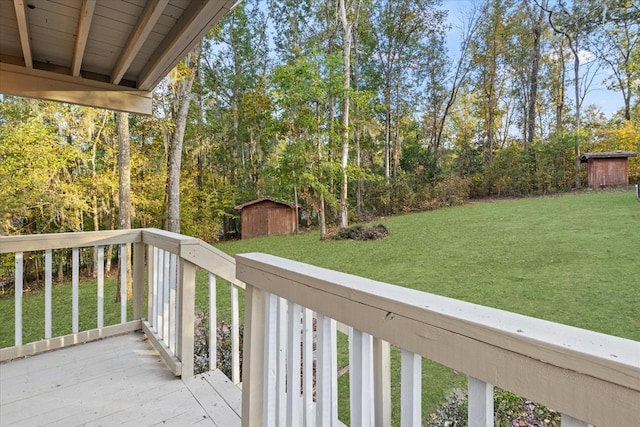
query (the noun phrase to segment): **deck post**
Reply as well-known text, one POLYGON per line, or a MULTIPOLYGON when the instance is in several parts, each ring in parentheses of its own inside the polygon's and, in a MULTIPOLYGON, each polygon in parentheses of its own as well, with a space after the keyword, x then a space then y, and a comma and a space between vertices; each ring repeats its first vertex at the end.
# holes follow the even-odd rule
POLYGON ((133 320, 137 320, 142 318, 143 304, 144 275, 145 253, 145 244, 141 242, 133 243, 133 262, 132 266, 133 282, 133 320))
POLYGON ((242 426, 247 427, 264 425, 263 395, 265 390, 265 333, 266 296, 264 291, 253 286, 247 284, 245 298, 245 325, 243 345, 242 396, 242 426))
MULTIPOLYGON (((178 342, 177 355, 182 365, 181 377, 185 379, 193 376, 194 338, 195 285, 196 270, 196 266, 190 262, 180 258, 179 263, 179 285, 178 324, 178 342)), ((168 320, 164 319, 165 323, 168 320)))

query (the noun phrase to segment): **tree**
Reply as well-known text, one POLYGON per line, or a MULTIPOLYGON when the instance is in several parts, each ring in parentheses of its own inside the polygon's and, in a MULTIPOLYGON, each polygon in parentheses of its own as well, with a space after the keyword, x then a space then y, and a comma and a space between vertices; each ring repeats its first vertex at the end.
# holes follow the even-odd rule
POLYGON ((174 98, 172 113, 175 125, 171 138, 168 160, 167 187, 167 208, 168 214, 166 230, 180 233, 180 180, 183 145, 188 112, 191 100, 191 91, 200 54, 201 46, 199 42, 174 72, 172 86, 174 98))
POLYGON ((340 226, 345 228, 348 227, 348 211, 347 200, 348 184, 347 169, 349 150, 349 116, 351 84, 351 58, 352 34, 354 22, 358 20, 358 15, 360 7, 360 0, 351 0, 348 5, 345 5, 345 0, 339 0, 340 17, 344 31, 343 38, 343 72, 342 129, 341 180, 340 203, 340 226))
MULTIPOLYGON (((118 115, 118 145, 119 189, 119 228, 124 230, 131 229, 131 180, 130 147, 129 114, 121 111, 118 115)), ((127 301, 131 299, 133 290, 132 285, 132 268, 131 245, 127 243, 126 256, 123 260, 122 253, 120 258, 121 268, 126 268, 127 275, 126 284, 121 284, 119 275, 116 296, 116 302, 120 302, 121 286, 126 286, 127 301)))
POLYGON ((594 50, 599 60, 612 71, 613 75, 608 79, 609 86, 619 90, 623 98, 624 104, 624 116, 627 121, 631 120, 631 102, 634 95, 633 88, 640 79, 640 69, 636 62, 639 58, 634 58, 634 51, 637 55, 640 44, 640 6, 631 2, 621 2, 613 0, 602 2, 602 23, 596 26, 592 39, 594 50))

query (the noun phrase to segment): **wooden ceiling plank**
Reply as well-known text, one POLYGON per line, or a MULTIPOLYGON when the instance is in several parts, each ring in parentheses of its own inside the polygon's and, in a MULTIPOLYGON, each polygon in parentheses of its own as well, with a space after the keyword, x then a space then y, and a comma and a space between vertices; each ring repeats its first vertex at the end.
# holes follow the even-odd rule
POLYGON ((72 74, 74 76, 79 76, 87 42, 93 16, 96 4, 96 0, 83 0, 82 6, 79 19, 77 35, 74 50, 71 68, 72 74))
POLYGON ((32 53, 30 43, 29 30, 27 18, 27 12, 26 8, 27 6, 24 0, 14 0, 14 5, 17 21, 20 39, 25 66, 28 68, 33 68, 33 64, 32 53))
POLYGON ((233 7, 234 1, 223 1, 193 0, 165 38, 141 72, 138 81, 138 88, 144 90, 150 90, 162 80, 170 71, 207 32, 218 21, 233 7))
POLYGON ((169 0, 154 0, 148 2, 125 48, 119 58, 111 74, 111 82, 114 84, 119 84, 122 78, 133 61, 151 32, 161 15, 169 0))

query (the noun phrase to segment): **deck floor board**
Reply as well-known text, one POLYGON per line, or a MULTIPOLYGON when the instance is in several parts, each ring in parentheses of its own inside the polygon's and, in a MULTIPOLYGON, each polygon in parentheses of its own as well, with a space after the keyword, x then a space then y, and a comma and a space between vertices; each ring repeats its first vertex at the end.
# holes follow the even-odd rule
POLYGON ((219 372, 209 373, 182 381, 168 370, 143 334, 133 333, 0 364, 0 426, 33 426, 37 425, 58 426, 104 426, 119 425, 142 426, 229 426, 240 425, 239 406, 241 391, 219 372))

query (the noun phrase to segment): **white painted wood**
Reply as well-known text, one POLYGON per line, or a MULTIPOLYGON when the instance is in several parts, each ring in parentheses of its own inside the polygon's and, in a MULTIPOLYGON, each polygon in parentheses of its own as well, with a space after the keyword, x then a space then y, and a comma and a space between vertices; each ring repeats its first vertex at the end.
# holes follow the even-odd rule
POLYGON ((137 426, 148 425, 185 426, 239 426, 241 422, 238 414, 241 391, 217 372, 183 381, 179 380, 158 361, 159 356, 142 333, 132 333, 18 360, 0 365, 0 424, 5 425, 22 425, 26 426, 45 425, 57 426, 78 425, 102 425, 106 426, 125 425, 137 426))
POLYGON ((151 32, 167 4, 169 0, 152 0, 147 2, 145 8, 136 25, 136 27, 119 57, 114 68, 111 73, 111 83, 118 84, 131 64, 137 54, 151 32))
POLYGON ((100 328, 104 326, 104 246, 98 246, 97 251, 97 258, 98 256, 97 265, 97 327, 100 328))
POLYGON ((349 335, 349 370, 350 392, 350 415, 351 425, 364 427, 373 425, 373 413, 372 400, 373 396, 372 385, 373 381, 372 374, 373 349, 372 336, 354 328, 350 328, 349 335))
POLYGON ((165 254, 166 251, 160 249, 158 255, 158 271, 157 275, 158 279, 157 281, 156 300, 155 304, 156 306, 156 321, 154 325, 156 331, 160 337, 162 337, 163 327, 163 292, 164 288, 165 254))
POLYGON ((417 354, 401 349, 401 425, 407 427, 417 426, 422 424, 422 384, 422 358, 417 354))
POLYGON ((368 333, 375 333, 379 338, 485 382, 513 392, 596 425, 632 425, 637 418, 637 412, 632 410, 640 400, 640 343, 421 292, 357 277, 263 254, 236 255, 238 278, 249 285, 258 286, 266 292, 276 292, 290 300, 368 333), (602 399, 601 395, 616 395, 615 403, 602 399))
POLYGON ((80 75, 80 71, 90 29, 94 11, 96 4, 96 0, 83 0, 80 14, 76 39, 71 66, 71 75, 77 77, 80 75))
POLYGON ((137 114, 152 114, 152 93, 148 91, 135 89, 94 80, 70 76, 70 69, 65 69, 67 75, 54 71, 48 71, 20 66, 8 63, 0 62, 0 92, 11 95, 43 99, 122 111, 126 111, 137 114))
POLYGON ((22 311, 23 285, 23 264, 24 256, 23 252, 15 252, 15 273, 14 298, 15 316, 14 314, 15 324, 14 341, 16 346, 22 345, 23 334, 22 333, 22 321, 23 315, 22 311))
POLYGON ((79 248, 75 247, 72 250, 72 331, 74 334, 79 332, 79 248))
POLYGON ((171 351, 164 340, 158 335, 156 331, 151 328, 151 325, 143 321, 142 326, 143 331, 156 351, 159 353, 160 357, 167 367, 175 376, 179 376, 182 374, 183 364, 176 354, 171 351))
POLYGON ((574 418, 568 415, 562 414, 561 415, 561 426, 564 427, 588 427, 591 425, 587 423, 574 418))
POLYGON ((157 291, 157 276, 156 272, 157 266, 157 256, 158 249, 155 247, 150 245, 146 245, 147 247, 147 299, 147 306, 146 319, 154 328, 156 317, 154 300, 155 302, 155 294, 157 291))
POLYGON ((390 343, 375 337, 373 339, 373 359, 374 401, 375 425, 382 427, 391 427, 391 411, 392 407, 391 396, 391 374, 390 351, 390 343))
POLYGON ((49 249, 45 251, 45 339, 50 339, 52 336, 52 250, 49 249))
POLYGON ((158 300, 159 284, 160 258, 160 248, 153 246, 153 276, 150 282, 150 288, 149 303, 151 307, 150 314, 150 323, 152 326, 153 330, 158 331, 158 300))
POLYGON ((121 323, 125 323, 127 320, 127 289, 128 285, 127 274, 127 269, 128 249, 126 244, 120 244, 120 282, 121 284, 120 289, 120 293, 121 323))
POLYGON ((296 427, 300 425, 302 412, 301 399, 301 384, 300 380, 301 374, 301 342, 302 326, 301 321, 302 307, 296 304, 288 302, 288 321, 287 352, 287 368, 286 373, 287 383, 287 406, 286 425, 289 427, 296 427))
POLYGON ((112 336, 130 332, 140 329, 141 327, 140 321, 133 321, 125 324, 108 326, 104 328, 94 329, 77 333, 29 343, 19 346, 9 347, 0 349, 0 362, 31 356, 41 353, 59 349, 75 345, 103 339, 112 336))
POLYGON ((338 426, 337 395, 337 342, 336 321, 317 312, 316 324, 317 334, 317 369, 316 380, 317 384, 316 399, 316 417, 317 425, 334 427, 338 426))
POLYGON ((213 371, 213 370, 217 369, 217 290, 216 277, 213 273, 209 272, 208 279, 209 277, 209 350, 209 370, 213 371))
POLYGON ((172 254, 168 251, 164 251, 163 268, 162 297, 161 301, 162 321, 162 332, 159 331, 159 335, 165 342, 168 346, 169 338, 169 327, 170 323, 169 312, 169 297, 170 299, 169 291, 171 278, 170 275, 171 267, 170 263, 172 254))
POLYGON ((178 268, 179 277, 178 280, 179 297, 180 303, 177 317, 179 326, 178 333, 178 337, 177 354, 182 364, 181 378, 185 379, 194 375, 193 363, 194 353, 194 327, 195 305, 195 290, 196 266, 188 261, 180 260, 178 268))
POLYGON ((235 285, 231 284, 231 309, 232 321, 231 330, 232 352, 232 380, 235 385, 241 382, 240 374, 240 353, 239 349, 240 341, 239 329, 240 325, 239 314, 239 300, 238 289, 235 285))
POLYGON ((493 427, 494 423, 494 409, 493 386, 487 383, 472 377, 468 375, 468 425, 471 427, 493 427))
POLYGON ((139 74, 138 87, 144 90, 149 90, 156 86, 159 82, 177 63, 176 58, 183 58, 197 41, 201 39, 208 29, 226 14, 234 3, 228 0, 224 2, 195 1, 189 4, 181 17, 171 29, 148 63, 139 74))
POLYGON ((20 39, 22 50, 22 54, 24 59, 25 67, 30 69, 33 68, 33 63, 29 31, 29 24, 27 18, 28 14, 26 9, 27 5, 25 0, 14 0, 14 5, 20 39))
MULTIPOLYGON (((84 232, 56 233, 9 236, 0 236, 0 253, 39 251, 50 249, 63 249, 75 247, 83 247, 106 246, 110 244, 131 243, 141 241, 143 229, 134 230, 111 230, 84 232)), ((151 228, 148 232, 152 233, 154 232, 151 228)))
POLYGON ((263 425, 269 426, 276 425, 277 405, 277 360, 277 355, 279 350, 277 337, 278 329, 278 297, 274 294, 268 292, 265 296, 265 317, 264 328, 265 332, 264 349, 264 371, 265 375, 264 384, 264 416, 263 425))
POLYGON ((175 353, 178 340, 177 334, 178 324, 177 311, 178 307, 177 294, 177 276, 178 258, 175 254, 171 254, 170 257, 169 283, 168 306, 169 310, 167 323, 168 327, 167 343, 171 351, 175 353))
POLYGON ((243 347, 242 410, 242 427, 252 427, 262 425, 265 420, 264 416, 265 366, 265 325, 266 297, 265 292, 252 286, 247 286, 245 294, 245 324, 243 347))
MULTIPOLYGON (((132 303, 133 307, 132 314, 134 320, 143 318, 144 303, 143 299, 144 295, 145 257, 146 252, 144 243, 137 242, 132 245, 133 253, 133 260, 132 265, 133 273, 133 299, 132 303)), ((151 263, 150 258, 149 261, 151 263)))
POLYGON ((288 303, 284 298, 278 297, 277 308, 277 328, 276 343, 277 347, 276 356, 276 424, 283 427, 286 423, 286 366, 287 344, 287 315, 288 303))
POLYGON ((313 327, 314 313, 310 310, 304 307, 303 312, 303 325, 302 356, 303 382, 302 387, 303 403, 303 412, 302 425, 310 427, 315 425, 315 412, 313 388, 314 375, 313 373, 314 351, 314 332, 313 327))

